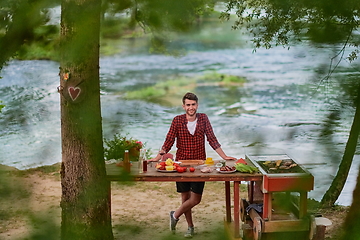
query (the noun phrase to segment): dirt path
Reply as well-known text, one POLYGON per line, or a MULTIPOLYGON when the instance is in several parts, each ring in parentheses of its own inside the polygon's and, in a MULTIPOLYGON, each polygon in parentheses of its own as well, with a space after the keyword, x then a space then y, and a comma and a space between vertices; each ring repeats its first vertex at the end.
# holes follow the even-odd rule
MULTIPOLYGON (((16 170, 17 174, 10 173, 0 174, 2 185, 0 189, 2 196, 0 202, 1 206, 0 215, 0 240, 9 240, 38 239, 37 236, 47 236, 51 239, 60 239, 61 209, 59 205, 61 197, 61 187, 59 173, 55 172, 46 173, 39 171, 33 171, 24 173, 16 170)), ((180 196, 176 193, 174 183, 163 183, 139 182, 128 185, 112 182, 112 209, 113 231, 115 239, 129 239, 133 240, 148 239, 165 239, 171 237, 171 239, 183 239, 183 233, 187 228, 185 219, 181 218, 177 228, 178 232, 175 236, 171 235, 168 228, 168 212, 180 205, 180 196)), ((210 182, 206 184, 202 202, 194 210, 194 220, 197 232, 196 239, 201 240, 224 239, 223 232, 223 222, 225 215, 224 188, 222 182, 210 182)), ((344 218, 345 214, 340 207, 334 211, 323 212, 324 216, 332 220, 333 225, 327 228, 326 239, 336 240, 335 232, 344 218)))

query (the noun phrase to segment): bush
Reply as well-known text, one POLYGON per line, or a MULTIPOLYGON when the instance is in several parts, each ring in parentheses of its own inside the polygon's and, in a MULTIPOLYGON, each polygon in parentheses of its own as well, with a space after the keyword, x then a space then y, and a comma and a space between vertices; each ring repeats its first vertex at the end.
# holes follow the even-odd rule
POLYGON ((124 157, 125 150, 129 150, 130 160, 133 161, 137 161, 139 156, 139 153, 140 149, 144 147, 144 144, 140 141, 131 137, 126 136, 122 136, 119 134, 115 134, 113 138, 114 139, 107 140, 109 139, 104 139, 105 144, 108 146, 104 148, 104 156, 106 160, 114 159, 118 160, 122 160, 124 157))

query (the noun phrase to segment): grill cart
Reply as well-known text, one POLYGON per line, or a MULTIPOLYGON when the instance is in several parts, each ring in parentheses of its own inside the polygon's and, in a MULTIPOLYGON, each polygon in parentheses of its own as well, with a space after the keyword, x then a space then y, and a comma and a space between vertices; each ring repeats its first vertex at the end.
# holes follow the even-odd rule
POLYGON ((313 189, 314 185, 314 177, 307 170, 286 154, 279 154, 275 155, 246 155, 246 160, 256 166, 263 175, 261 182, 250 182, 248 186, 249 202, 243 199, 241 202, 241 217, 244 222, 246 217, 250 220, 252 228, 252 235, 254 240, 260 240, 263 233, 286 232, 298 232, 310 237, 307 239, 313 239, 316 226, 314 217, 307 215, 307 193, 313 189))

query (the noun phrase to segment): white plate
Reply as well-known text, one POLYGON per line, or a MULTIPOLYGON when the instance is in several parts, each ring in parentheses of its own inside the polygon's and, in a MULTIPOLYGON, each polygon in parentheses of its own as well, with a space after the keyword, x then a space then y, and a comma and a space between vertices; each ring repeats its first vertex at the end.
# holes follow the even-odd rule
POLYGON ((218 169, 216 170, 220 173, 222 173, 227 174, 236 172, 236 170, 228 171, 221 171, 218 169))
POLYGON ((177 170, 170 170, 172 171, 167 170, 163 170, 157 169, 158 173, 159 172, 167 173, 165 172, 169 173, 173 172, 177 172, 177 170))
MULTIPOLYGON (((172 162, 180 165, 182 162, 178 161, 174 161, 172 162)), ((160 161, 156 163, 164 162, 166 161, 160 161)))
POLYGON ((217 162, 215 166, 218 168, 222 167, 223 165, 223 164, 219 162, 218 164, 217 162))

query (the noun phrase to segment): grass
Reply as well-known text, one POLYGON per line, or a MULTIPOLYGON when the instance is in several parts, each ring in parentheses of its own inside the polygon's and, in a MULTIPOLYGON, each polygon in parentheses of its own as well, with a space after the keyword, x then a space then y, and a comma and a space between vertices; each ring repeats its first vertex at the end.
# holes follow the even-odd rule
MULTIPOLYGON (((60 181, 57 175, 60 169, 58 164, 50 166, 43 166, 38 168, 21 171, 14 170, 11 174, 0 171, 0 175, 2 182, 0 189, 1 196, 0 201, 2 208, 0 212, 0 239, 9 240, 37 239, 58 240, 61 223, 61 210, 59 205, 61 196, 60 181), (34 187, 43 185, 49 181, 54 181, 53 185, 57 185, 59 189, 57 194, 52 193, 48 194, 40 187, 40 192, 33 192, 34 187), (13 237, 13 231, 17 232, 17 229, 23 229, 22 237, 13 237), (43 205, 49 207, 43 209, 43 205), (50 233, 47 229, 52 229, 50 233)), ((182 239, 187 226, 183 216, 178 225, 178 232, 173 236, 168 229, 168 212, 177 208, 181 204, 180 196, 175 189, 175 182, 134 182, 127 184, 120 182, 111 182, 112 198, 112 223, 115 239, 130 239, 135 240, 150 239, 182 239)), ((206 182, 203 198, 200 204, 194 208, 194 220, 198 234, 194 237, 198 240, 228 240, 224 231, 223 221, 225 216, 224 182, 206 182)), ((341 226, 349 207, 335 206, 331 209, 317 209, 319 202, 309 199, 308 204, 310 213, 322 214, 334 223, 326 236, 326 240, 340 240, 341 226)), ((242 199, 247 197, 247 185, 242 183, 240 191, 242 199)))
POLYGON ((237 86, 242 86, 246 81, 246 79, 238 76, 231 75, 219 73, 214 71, 215 72, 210 72, 200 76, 190 77, 183 76, 166 80, 167 81, 158 81, 155 85, 132 91, 127 91, 125 97, 125 98, 130 100, 137 99, 152 101, 157 102, 164 102, 168 101, 173 98, 181 99, 183 93, 189 91, 193 91, 196 87, 201 86, 205 86, 218 85, 226 87, 237 86))

